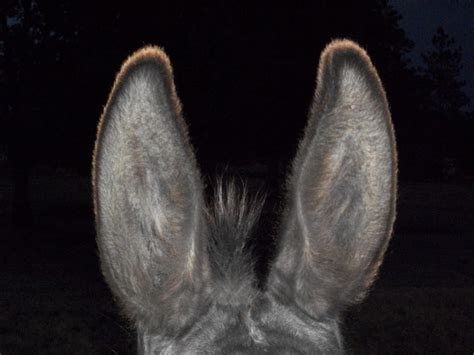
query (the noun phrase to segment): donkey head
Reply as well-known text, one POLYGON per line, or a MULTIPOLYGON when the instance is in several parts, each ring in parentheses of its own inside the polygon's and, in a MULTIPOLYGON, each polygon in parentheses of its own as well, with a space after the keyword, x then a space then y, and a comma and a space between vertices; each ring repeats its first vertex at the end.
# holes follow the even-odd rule
POLYGON ((251 261, 243 246, 258 215, 257 207, 219 187, 213 206, 206 206, 202 182, 174 86, 171 65, 163 51, 155 47, 142 48, 127 60, 118 75, 99 125, 94 157, 93 179, 96 222, 102 269, 109 286, 129 317, 137 327, 140 353, 154 354, 223 353, 331 353, 344 351, 338 325, 341 313, 348 305, 361 301, 375 277, 390 238, 395 212, 396 178, 396 152, 392 125, 385 93, 376 71, 364 50, 347 39, 330 43, 321 55, 316 90, 308 123, 289 177, 287 203, 278 238, 278 249, 263 288, 257 288, 251 261))

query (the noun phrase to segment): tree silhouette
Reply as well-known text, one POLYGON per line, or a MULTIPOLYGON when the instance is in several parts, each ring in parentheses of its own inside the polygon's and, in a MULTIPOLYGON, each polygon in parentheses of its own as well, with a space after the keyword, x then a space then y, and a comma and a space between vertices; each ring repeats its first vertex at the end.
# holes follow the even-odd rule
POLYGON ((462 115, 466 106, 469 104, 469 98, 463 91, 466 82, 460 78, 462 67, 462 47, 456 46, 454 38, 447 34, 442 27, 438 28, 432 39, 433 50, 423 53, 422 58, 425 66, 423 74, 429 85, 430 89, 428 93, 429 106, 434 113, 445 118, 449 118, 462 115))
MULTIPOLYGON (((319 53, 331 38, 348 37, 360 43, 369 53, 380 72, 390 103, 400 149, 401 165, 411 158, 413 147, 420 143, 427 122, 432 125, 434 116, 457 116, 465 103, 462 95, 462 83, 455 69, 460 65, 459 53, 449 38, 440 41, 454 56, 448 57, 453 64, 436 64, 437 47, 426 55, 426 69, 417 76, 406 57, 414 45, 400 26, 401 17, 388 0, 352 1, 306 1, 290 6, 263 1, 249 7, 243 2, 215 0, 197 4, 181 0, 152 2, 142 6, 130 6, 119 2, 94 4, 94 12, 87 3, 68 0, 53 2, 45 0, 3 0, 0 5, 0 77, 2 128, 6 127, 3 120, 10 122, 9 128, 0 130, 9 143, 10 159, 21 164, 34 160, 47 164, 62 164, 89 174, 90 148, 94 139, 96 121, 121 61, 135 49, 148 43, 163 46, 173 62, 178 92, 183 103, 193 142, 198 146, 199 160, 213 168, 215 162, 253 164, 260 162, 265 165, 285 167, 295 151, 297 139, 303 130, 312 93, 319 53), (437 79, 439 74, 451 67, 455 75, 445 75, 455 82, 447 84, 454 89, 445 92, 447 79, 437 79), (438 99, 439 95, 446 95, 447 99, 438 99)), ((402 176, 419 162, 412 161, 407 167, 401 166, 402 176)), ((279 175, 270 171, 271 176, 279 175)))
POLYGON ((432 39, 433 49, 422 54, 424 67, 420 68, 425 96, 422 104, 424 112, 424 117, 421 121, 424 127, 425 139, 429 144, 429 154, 432 158, 431 165, 437 175, 444 179, 451 179, 462 172, 472 170, 472 159, 468 157, 473 148, 473 139, 472 120, 467 119, 473 114, 466 111, 470 100, 463 90, 466 82, 460 78, 462 67, 462 48, 456 45, 454 38, 446 33, 442 27, 438 27, 432 39))

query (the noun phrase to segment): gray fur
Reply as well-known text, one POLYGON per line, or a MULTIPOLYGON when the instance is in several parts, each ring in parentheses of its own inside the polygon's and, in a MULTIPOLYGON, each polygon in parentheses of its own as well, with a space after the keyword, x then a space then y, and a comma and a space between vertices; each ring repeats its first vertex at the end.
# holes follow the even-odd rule
POLYGON ((104 276, 127 315, 137 327, 139 352, 146 354, 240 353, 342 353, 344 349, 338 324, 341 313, 349 305, 362 300, 375 277, 389 241, 395 214, 396 179, 396 149, 388 105, 381 82, 366 53, 352 41, 339 40, 330 43, 321 56, 316 91, 308 123, 288 180, 288 199, 279 237, 279 248, 264 289, 257 288, 251 257, 245 246, 258 219, 261 202, 250 202, 245 193, 239 195, 232 184, 226 187, 218 183, 213 206, 205 206, 203 187, 174 86, 171 66, 164 52, 155 47, 144 48, 127 60, 118 75, 99 125, 94 157, 93 180, 98 243, 104 276))

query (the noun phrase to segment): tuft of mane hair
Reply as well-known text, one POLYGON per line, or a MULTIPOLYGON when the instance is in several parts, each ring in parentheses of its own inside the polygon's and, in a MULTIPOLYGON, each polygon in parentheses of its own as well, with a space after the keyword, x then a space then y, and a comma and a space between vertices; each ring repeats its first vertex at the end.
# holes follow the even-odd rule
POLYGON ((242 304, 242 300, 246 299, 250 302, 257 292, 253 258, 249 242, 252 237, 264 203, 264 197, 258 194, 254 197, 249 197, 246 186, 238 187, 234 180, 224 183, 220 177, 215 185, 213 201, 210 206, 209 221, 210 236, 208 248, 211 271, 215 275, 216 288, 221 296, 221 304, 242 304))

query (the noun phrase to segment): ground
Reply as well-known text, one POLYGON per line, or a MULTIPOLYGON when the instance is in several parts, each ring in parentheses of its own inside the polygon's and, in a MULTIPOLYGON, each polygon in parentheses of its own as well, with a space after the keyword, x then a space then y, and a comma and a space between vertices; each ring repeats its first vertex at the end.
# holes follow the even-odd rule
MULTIPOLYGON (((122 317, 100 273, 94 236, 93 215, 91 210, 89 178, 70 173, 51 171, 33 173, 31 184, 34 223, 32 227, 14 229, 8 222, 11 181, 5 174, 0 181, 0 216, 0 354, 122 354, 135 353, 135 332, 122 317)), ((474 190, 471 184, 402 184, 400 188, 396 229, 378 279, 365 302, 352 308, 344 317, 343 332, 348 351, 356 354, 419 353, 471 354, 474 350, 474 245, 474 190)))

